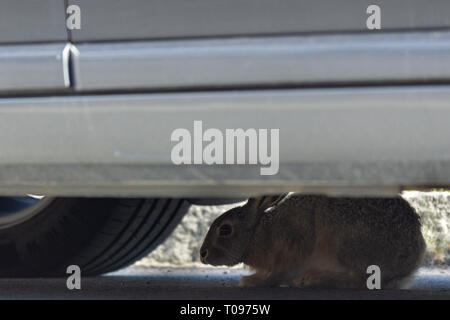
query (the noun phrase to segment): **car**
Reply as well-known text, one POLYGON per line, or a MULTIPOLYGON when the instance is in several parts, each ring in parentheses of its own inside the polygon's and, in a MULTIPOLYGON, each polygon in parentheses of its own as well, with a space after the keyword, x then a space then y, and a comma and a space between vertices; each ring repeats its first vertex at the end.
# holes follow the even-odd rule
POLYGON ((270 1, 170 0, 67 0, 3 0, 0 17, 0 277, 65 275, 67 266, 79 265, 84 275, 97 275, 123 268, 149 253, 168 236, 192 204, 206 205, 230 203, 256 195, 295 192, 359 196, 394 196, 404 189, 425 189, 450 186, 450 40, 449 1, 440 0, 355 1, 303 0, 270 1))

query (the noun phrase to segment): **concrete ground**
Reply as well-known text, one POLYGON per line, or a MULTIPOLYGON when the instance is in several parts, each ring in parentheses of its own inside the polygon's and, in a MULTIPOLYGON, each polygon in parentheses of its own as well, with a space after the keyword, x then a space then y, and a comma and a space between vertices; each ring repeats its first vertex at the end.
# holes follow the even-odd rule
POLYGON ((250 300, 291 299, 445 299, 450 300, 450 268, 421 269, 413 279, 410 290, 317 290, 289 288, 238 288, 237 284, 240 277, 249 272, 243 269, 201 268, 194 267, 184 268, 178 268, 164 267, 152 268, 133 266, 131 267, 102 277, 82 278, 81 283, 81 290, 68 290, 66 286, 66 279, 0 279, 0 299, 174 299, 181 300, 204 299, 222 299, 231 300, 246 299, 250 300))

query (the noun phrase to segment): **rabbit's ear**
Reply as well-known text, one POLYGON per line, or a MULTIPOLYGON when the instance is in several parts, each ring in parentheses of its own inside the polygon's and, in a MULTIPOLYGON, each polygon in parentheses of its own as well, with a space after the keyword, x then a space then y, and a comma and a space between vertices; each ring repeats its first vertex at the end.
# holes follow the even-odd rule
POLYGON ((249 210, 255 213, 258 212, 258 213, 262 213, 267 209, 271 207, 275 206, 279 203, 285 198, 287 194, 283 194, 281 195, 269 196, 265 196, 253 198, 250 198, 247 203, 249 210))

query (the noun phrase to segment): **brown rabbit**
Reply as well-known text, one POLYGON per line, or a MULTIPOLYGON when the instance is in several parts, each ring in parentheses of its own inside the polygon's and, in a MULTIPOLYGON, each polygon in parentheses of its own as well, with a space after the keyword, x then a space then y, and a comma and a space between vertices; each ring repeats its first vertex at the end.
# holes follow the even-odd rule
POLYGON ((365 288, 368 276, 367 268, 372 265, 379 266, 381 273, 381 288, 400 287, 420 265, 426 245, 421 232, 420 218, 412 207, 401 197, 389 198, 337 198, 315 195, 286 194, 281 196, 252 198, 243 206, 234 208, 226 212, 215 220, 209 230, 200 251, 202 263, 231 266, 243 262, 256 272, 252 275, 243 277, 240 282, 240 286, 266 286, 285 285, 303 287, 365 288))

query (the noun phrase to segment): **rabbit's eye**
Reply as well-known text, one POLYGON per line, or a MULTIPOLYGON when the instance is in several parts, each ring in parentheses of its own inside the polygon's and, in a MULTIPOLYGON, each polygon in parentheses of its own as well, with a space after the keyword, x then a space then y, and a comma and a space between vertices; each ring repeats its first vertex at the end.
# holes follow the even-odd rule
POLYGON ((219 235, 223 237, 228 236, 232 234, 232 226, 229 224, 224 224, 222 225, 221 225, 218 231, 219 235))

